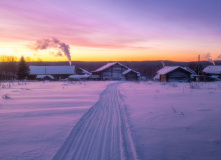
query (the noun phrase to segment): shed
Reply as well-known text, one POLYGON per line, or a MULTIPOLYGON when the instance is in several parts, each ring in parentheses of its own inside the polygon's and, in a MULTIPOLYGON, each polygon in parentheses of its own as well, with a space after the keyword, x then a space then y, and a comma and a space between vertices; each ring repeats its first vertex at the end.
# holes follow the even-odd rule
POLYGON ((30 68, 30 73, 29 75, 35 78, 39 75, 50 75, 54 77, 54 80, 59 80, 67 78, 71 75, 75 74, 75 66, 32 66, 28 67, 30 68))
POLYGON ((156 80, 158 80, 162 82, 190 82, 191 80, 191 75, 195 74, 196 73, 192 70, 188 68, 179 66, 165 66, 164 68, 160 69, 157 73, 157 75, 153 78, 156 80))
POLYGON ((92 72, 91 78, 92 77, 99 77, 99 79, 104 80, 138 80, 140 73, 129 68, 122 64, 118 62, 110 62, 112 63, 107 63, 107 64, 92 72))

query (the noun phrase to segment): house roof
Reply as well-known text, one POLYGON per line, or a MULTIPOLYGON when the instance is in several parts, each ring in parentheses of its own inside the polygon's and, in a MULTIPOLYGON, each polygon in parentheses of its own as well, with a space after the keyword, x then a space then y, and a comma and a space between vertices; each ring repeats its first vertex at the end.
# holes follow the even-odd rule
POLYGON ((132 72, 132 69, 128 69, 122 73, 124 75, 130 72, 131 70, 132 72))
POLYGON ((118 62, 110 62, 112 63, 108 63, 105 65, 94 71, 97 72, 102 71, 116 64, 118 64, 126 68, 129 68, 124 65, 118 62))
POLYGON ((123 75, 127 74, 132 71, 133 72, 137 73, 137 76, 140 76, 140 73, 131 69, 128 69, 122 73, 123 75))
POLYGON ((64 74, 74 74, 75 72, 75 66, 32 66, 28 67, 30 68, 30 75, 47 75, 45 74, 49 75, 64 74))
POLYGON ((206 66, 208 67, 204 68, 203 72, 211 74, 221 74, 221 66, 206 66))
POLYGON ((77 68, 81 70, 83 74, 90 74, 90 72, 82 68, 77 68))
POLYGON ((36 79, 37 78, 38 78, 42 79, 46 77, 50 77, 49 78, 53 79, 55 78, 51 75, 37 75, 36 79))
POLYGON ((165 66, 165 67, 161 69, 158 71, 157 72, 158 74, 163 75, 171 72, 179 68, 180 68, 192 74, 195 74, 195 72, 188 68, 179 66, 165 66))

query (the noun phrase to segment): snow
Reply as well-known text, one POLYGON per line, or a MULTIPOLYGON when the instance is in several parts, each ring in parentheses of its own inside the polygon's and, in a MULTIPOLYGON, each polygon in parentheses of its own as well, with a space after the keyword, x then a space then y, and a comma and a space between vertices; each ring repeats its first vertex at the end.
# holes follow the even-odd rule
POLYGON ((163 68, 156 72, 159 74, 166 74, 180 67, 178 66, 166 66, 163 68))
POLYGON ((30 75, 36 75, 40 74, 39 75, 47 74, 51 75, 50 74, 52 75, 57 74, 74 74, 75 72, 75 66, 32 66, 28 67, 30 68, 30 75))
POLYGON ((97 72, 102 71, 116 64, 118 64, 125 67, 125 68, 129 68, 124 65, 118 62, 110 62, 112 63, 107 63, 107 64, 101 67, 94 72, 97 72))
POLYGON ((38 78, 42 79, 46 77, 50 77, 48 78, 54 79, 54 77, 50 75, 37 75, 36 78, 38 78))
POLYGON ((1 82, 0 89, 0 95, 8 98, 1 98, 0 109, 0 159, 39 159, 43 160, 52 159, 139 159, 143 160, 148 159, 156 160, 161 159, 186 159, 190 160, 201 159, 209 160, 214 159, 221 159, 221 108, 220 104, 221 86, 221 82, 193 83, 163 83, 150 81, 137 83, 133 82, 95 81, 89 81, 87 82, 18 82, 9 83, 7 82, 1 82))
POLYGON ((124 75, 130 72, 131 71, 133 70, 130 69, 128 69, 122 73, 124 75))
POLYGON ((64 143, 56 154, 53 158, 53 160, 80 159, 88 159, 95 160, 112 159, 133 160, 137 158, 136 153, 129 129, 128 128, 128 122, 123 103, 123 98, 120 93, 118 87, 119 83, 115 83, 107 86, 107 88, 102 93, 98 102, 94 106, 89 109, 74 127, 64 143))
POLYGON ((73 127, 85 112, 98 101, 99 95, 106 87, 106 86, 113 82, 78 82, 74 83, 60 82, 25 82, 23 84, 16 82, 10 84, 10 88, 8 83, 1 83, 0 92, 1 97, 7 94, 9 98, 5 99, 1 98, 0 109, 0 126, 1 130, 0 135, 0 159, 8 160, 11 159, 39 159, 44 160, 51 159, 63 143, 73 127), (2 88, 3 84, 6 87, 2 88))
POLYGON ((90 75, 70 75, 69 78, 72 79, 86 79, 90 77, 90 75))
POLYGON ((82 68, 78 68, 83 71, 81 72, 84 74, 92 74, 86 70, 82 68))
POLYGON ((211 74, 221 74, 221 66, 207 66, 203 71, 203 72, 211 74))
POLYGON ((138 74, 136 75, 139 76, 140 76, 140 73, 135 71, 131 69, 128 69, 121 74, 125 75, 132 71, 138 74))
POLYGON ((96 70, 95 72, 103 71, 105 69, 109 68, 111 66, 116 64, 118 62, 111 62, 113 63, 108 63, 105 65, 96 70))
POLYGON ((161 75, 167 74, 168 73, 178 68, 180 68, 187 71, 188 72, 192 73, 193 75, 194 73, 194 72, 188 68, 188 69, 184 67, 178 66, 165 66, 164 68, 160 69, 157 73, 161 75))
POLYGON ((158 74, 152 79, 156 80, 160 80, 160 74, 158 74))
POLYGON ((211 160, 212 159, 221 159, 221 107, 220 103, 221 87, 221 83, 206 83, 194 84, 200 86, 199 89, 191 89, 189 83, 173 83, 148 82, 144 83, 125 83, 121 85, 121 92, 125 97, 125 104, 127 107, 127 111, 130 118, 131 130, 137 153, 139 159, 150 159, 154 160, 165 159, 186 159, 190 160, 203 159, 211 160))

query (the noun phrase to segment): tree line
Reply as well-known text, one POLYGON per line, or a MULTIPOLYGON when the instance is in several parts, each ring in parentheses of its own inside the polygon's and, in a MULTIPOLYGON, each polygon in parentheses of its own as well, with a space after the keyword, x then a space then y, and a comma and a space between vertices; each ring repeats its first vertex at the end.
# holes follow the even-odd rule
MULTIPOLYGON (((45 62, 40 59, 37 60, 39 61, 31 62, 30 56, 25 58, 23 56, 19 59, 19 63, 17 57, 11 56, 2 55, 1 57, 0 55, 0 80, 12 80, 17 79, 21 80, 27 78, 29 71, 29 67, 27 67, 31 65, 38 66, 54 66, 65 65, 69 65, 68 62, 45 62)), ((121 63, 132 69, 136 70, 136 71, 140 72, 141 76, 147 77, 148 79, 152 79, 156 74, 157 71, 163 67, 162 62, 160 61, 122 61, 119 63, 121 63)), ((168 66, 179 66, 188 67, 198 73, 198 67, 199 67, 200 74, 202 74, 202 70, 207 66, 212 64, 206 61, 200 61, 200 65, 199 66, 197 62, 180 62, 168 61, 164 61, 165 65, 168 66)), ((78 67, 88 70, 89 72, 94 71, 109 62, 105 61, 103 62, 91 62, 77 61, 73 61, 72 64, 74 64, 77 70, 78 67)), ((216 65, 221 65, 221 61, 216 61, 216 65)))
POLYGON ((19 61, 18 63, 17 61, 17 57, 13 56, 0 55, 0 80, 13 80, 15 79, 22 80, 28 77, 29 73, 29 67, 25 60, 26 59, 22 56, 19 61))

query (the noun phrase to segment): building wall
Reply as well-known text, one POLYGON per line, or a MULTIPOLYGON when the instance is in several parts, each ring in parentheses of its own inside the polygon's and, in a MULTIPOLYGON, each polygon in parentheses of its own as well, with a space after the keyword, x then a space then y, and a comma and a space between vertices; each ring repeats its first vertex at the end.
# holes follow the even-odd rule
POLYGON ((160 81, 163 82, 167 82, 167 75, 160 75, 160 81))
POLYGON ((137 80, 138 79, 137 74, 138 73, 132 72, 128 72, 130 73, 126 74, 126 80, 137 80))
POLYGON ((179 69, 177 70, 176 70, 167 74, 167 81, 170 82, 189 82, 190 80, 190 74, 189 74, 186 72, 180 69, 179 69))

